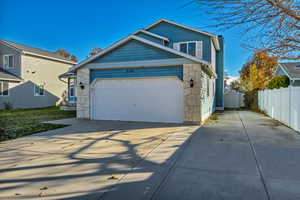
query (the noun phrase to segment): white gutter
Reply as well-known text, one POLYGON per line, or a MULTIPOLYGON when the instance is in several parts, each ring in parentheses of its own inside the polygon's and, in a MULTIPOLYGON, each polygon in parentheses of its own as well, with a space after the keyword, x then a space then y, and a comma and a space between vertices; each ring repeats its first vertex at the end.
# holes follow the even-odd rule
POLYGON ((15 82, 21 82, 23 80, 19 79, 12 79, 0 78, 0 80, 8 81, 15 82))

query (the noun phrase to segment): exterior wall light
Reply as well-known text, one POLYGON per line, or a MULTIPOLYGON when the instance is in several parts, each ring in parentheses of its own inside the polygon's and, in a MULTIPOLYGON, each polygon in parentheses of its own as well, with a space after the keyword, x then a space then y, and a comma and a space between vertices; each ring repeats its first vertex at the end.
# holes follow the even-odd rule
POLYGON ((84 86, 82 82, 80 82, 79 85, 82 90, 84 89, 84 86))
POLYGON ((193 79, 190 79, 190 87, 193 88, 194 84, 194 83, 193 79))

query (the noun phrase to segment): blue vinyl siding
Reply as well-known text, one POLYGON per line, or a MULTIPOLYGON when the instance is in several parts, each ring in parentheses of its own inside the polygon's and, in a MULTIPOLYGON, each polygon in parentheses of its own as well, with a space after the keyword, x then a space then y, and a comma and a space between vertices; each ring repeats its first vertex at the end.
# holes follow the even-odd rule
POLYGON ((165 67, 160 67, 140 68, 134 68, 114 69, 95 70, 91 70, 90 76, 90 80, 91 82, 97 78, 105 79, 106 78, 133 78, 154 77, 172 76, 176 76, 180 79, 183 80, 183 70, 182 66, 167 66, 165 67))
POLYGON ((150 46, 141 42, 135 40, 131 40, 99 58, 95 59, 92 63, 96 63, 115 62, 138 61, 145 60, 166 59, 176 58, 180 58, 180 56, 164 51, 155 47, 150 46))
POLYGON ((168 23, 162 22, 147 30, 148 31, 165 37, 169 39, 170 41, 168 45, 171 48, 173 48, 173 43, 176 42, 190 41, 194 40, 203 42, 203 59, 208 62, 211 62, 211 37, 200 33, 182 28, 175 25, 173 25, 168 23))
POLYGON ((163 40, 156 37, 151 36, 147 34, 140 32, 135 35, 138 36, 153 42, 163 45, 163 40))
POLYGON ((216 81, 216 107, 224 107, 224 44, 223 37, 219 36, 220 49, 221 50, 216 52, 216 69, 217 77, 218 77, 216 81))

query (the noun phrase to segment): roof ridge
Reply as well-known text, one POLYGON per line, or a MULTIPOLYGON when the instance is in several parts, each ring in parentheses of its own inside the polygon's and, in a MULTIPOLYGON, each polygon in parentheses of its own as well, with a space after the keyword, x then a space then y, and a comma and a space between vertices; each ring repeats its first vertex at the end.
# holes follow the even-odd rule
POLYGON ((174 21, 166 19, 160 19, 154 23, 144 28, 144 30, 148 30, 153 27, 162 22, 168 23, 185 29, 196 32, 206 35, 210 37, 212 37, 212 39, 216 49, 219 50, 220 50, 220 46, 218 38, 221 36, 205 31, 201 30, 201 29, 190 26, 184 24, 178 23, 174 21))
POLYGON ((157 24, 158 24, 164 21, 165 22, 174 24, 182 26, 190 29, 194 29, 196 30, 212 36, 216 36, 216 37, 219 35, 206 31, 205 31, 199 28, 193 26, 187 25, 180 23, 179 23, 176 21, 163 18, 161 18, 161 19, 148 26, 144 28, 146 30, 157 24))

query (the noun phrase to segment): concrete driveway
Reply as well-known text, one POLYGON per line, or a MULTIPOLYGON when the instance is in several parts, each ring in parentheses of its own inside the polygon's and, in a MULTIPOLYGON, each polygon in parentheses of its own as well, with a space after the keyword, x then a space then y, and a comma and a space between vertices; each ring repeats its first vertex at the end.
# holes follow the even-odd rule
POLYGON ((120 199, 194 199, 216 200, 223 199, 243 199, 256 200, 265 199, 296 200, 300 199, 300 155, 300 138, 298 134, 290 129, 262 115, 246 111, 228 111, 218 114, 219 120, 213 121, 202 127, 170 124, 89 121, 67 120, 63 122, 73 124, 68 127, 6 142, 0 144, 0 199, 120 199))

